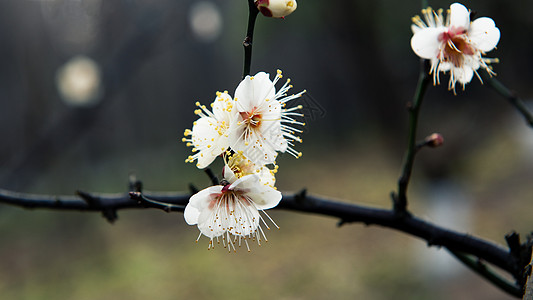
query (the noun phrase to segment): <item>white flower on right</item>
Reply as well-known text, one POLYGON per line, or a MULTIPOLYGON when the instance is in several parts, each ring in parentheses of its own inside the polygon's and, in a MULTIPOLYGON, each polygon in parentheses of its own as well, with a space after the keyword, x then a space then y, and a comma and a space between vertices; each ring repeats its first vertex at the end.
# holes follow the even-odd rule
POLYGON ((482 81, 477 71, 480 67, 486 70, 490 75, 494 74, 489 64, 498 61, 497 59, 484 58, 483 55, 496 47, 500 38, 500 32, 491 18, 485 17, 470 21, 470 12, 463 4, 455 3, 450 6, 446 20, 444 19, 441 8, 436 12, 429 8, 422 10, 425 22, 418 16, 414 16, 412 28, 414 34, 411 40, 411 46, 414 52, 420 57, 431 61, 431 68, 430 72, 433 76, 434 84, 440 84, 439 73, 450 71, 448 89, 455 91, 455 86, 457 81, 464 86, 471 81, 474 74, 482 81))

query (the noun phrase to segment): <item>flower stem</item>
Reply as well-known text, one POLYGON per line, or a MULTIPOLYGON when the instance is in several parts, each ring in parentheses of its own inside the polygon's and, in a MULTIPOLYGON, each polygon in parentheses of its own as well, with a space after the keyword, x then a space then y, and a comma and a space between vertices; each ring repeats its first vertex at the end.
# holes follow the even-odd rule
POLYGON ((494 90, 509 101, 511 105, 513 105, 523 116, 530 127, 533 127, 533 115, 528 109, 524 103, 514 92, 510 90, 498 80, 493 76, 488 78, 484 78, 494 90))
POLYGON ((418 116, 425 92, 427 89, 429 81, 428 70, 428 60, 422 60, 419 78, 415 94, 412 102, 408 104, 409 110, 409 127, 407 152, 405 157, 401 176, 398 182, 398 193, 394 198, 394 208, 395 212, 400 213, 406 212, 407 204, 407 189, 411 175, 414 162, 415 155, 419 147, 416 146, 416 139, 418 123, 418 116))
POLYGON ((251 61, 252 55, 252 48, 253 38, 255 23, 259 11, 256 6, 254 0, 248 0, 249 8, 249 12, 247 32, 246 36, 243 42, 244 50, 244 61, 243 74, 243 78, 250 74, 251 61))

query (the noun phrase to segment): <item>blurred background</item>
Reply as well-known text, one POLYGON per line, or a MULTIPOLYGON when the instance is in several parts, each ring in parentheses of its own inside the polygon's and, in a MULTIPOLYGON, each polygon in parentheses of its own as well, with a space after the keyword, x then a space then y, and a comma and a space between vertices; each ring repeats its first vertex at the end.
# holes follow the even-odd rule
MULTIPOLYGON (((190 182, 200 188, 210 185, 207 175, 184 161, 191 151, 181 141, 184 129, 192 127, 194 102, 211 103, 217 90, 233 92, 241 78, 243 55, 242 43, 247 23, 247 2, 243 0, 3 0, 0 4, 0 188, 23 192, 50 194, 72 194, 77 190, 96 192, 125 192, 132 172, 152 191, 185 191, 190 182)), ((186 224, 181 213, 167 214, 157 210, 119 211, 119 220, 111 226, 97 213, 26 210, 0 204, 0 293, 3 299, 473 299, 511 299, 438 249, 427 248, 425 242, 388 229, 352 224, 337 228, 335 219, 275 210, 268 212, 282 229, 268 232, 269 242, 248 252, 228 253, 222 247, 207 251, 207 238, 196 243, 198 228, 186 224)), ((278 68, 293 80, 294 91, 308 90, 304 142, 296 148, 305 154, 299 161, 288 155, 280 156, 277 186, 281 191, 297 191, 307 186, 309 192, 360 204, 390 208, 389 194, 395 187, 405 149, 407 117, 405 106, 414 94, 420 62, 410 49, 411 17, 420 13, 420 1, 299 1, 297 11, 282 21, 258 16, 251 73, 265 71, 274 74, 278 68)), ((426 149, 418 155, 409 194, 411 211, 427 220, 504 244, 504 235, 514 229, 524 237, 532 230, 533 131, 504 98, 474 78, 464 91, 458 88, 457 96, 446 90, 448 77, 441 75, 442 85, 428 89, 420 119, 419 138, 439 131, 446 143, 438 149, 426 149)), ((533 110, 533 1, 463 1, 480 16, 492 16, 502 33, 498 48, 486 56, 501 59, 493 68, 501 81, 519 94, 533 110)), ((434 8, 447 8, 452 2, 429 1, 434 8)))

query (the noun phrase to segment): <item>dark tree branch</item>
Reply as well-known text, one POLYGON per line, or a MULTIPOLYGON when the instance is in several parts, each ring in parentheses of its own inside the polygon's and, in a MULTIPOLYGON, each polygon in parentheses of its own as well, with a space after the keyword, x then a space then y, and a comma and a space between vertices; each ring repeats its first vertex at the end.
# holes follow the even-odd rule
POLYGON ((252 53, 252 49, 254 30, 256 19, 259 12, 255 4, 254 0, 248 0, 249 12, 248 22, 247 33, 243 42, 244 50, 244 59, 243 74, 243 78, 250 74, 251 63, 252 53))
MULTIPOLYGON (((357 222, 369 225, 376 225, 397 230, 416 237, 426 241, 429 246, 437 246, 444 247, 454 252, 459 252, 471 255, 496 266, 512 275, 517 281, 516 288, 522 289, 524 282, 524 268, 529 262, 531 255, 531 243, 522 245, 514 235, 510 238, 512 247, 508 250, 501 246, 470 235, 449 230, 410 215, 406 216, 399 216, 395 210, 375 208, 348 203, 336 202, 318 196, 308 195, 304 189, 301 193, 292 194, 284 193, 283 199, 276 208, 280 209, 324 215, 334 217, 341 220, 340 224, 357 222), (524 253, 530 253, 526 263, 521 256, 525 257, 524 253)), ((104 213, 107 219, 106 212, 115 212, 120 209, 137 209, 156 208, 167 212, 172 211, 183 211, 191 195, 187 193, 172 193, 134 192, 118 194, 96 194, 79 192, 77 196, 52 196, 17 193, 0 189, 0 202, 25 208, 45 208, 59 210, 99 211, 104 213)))

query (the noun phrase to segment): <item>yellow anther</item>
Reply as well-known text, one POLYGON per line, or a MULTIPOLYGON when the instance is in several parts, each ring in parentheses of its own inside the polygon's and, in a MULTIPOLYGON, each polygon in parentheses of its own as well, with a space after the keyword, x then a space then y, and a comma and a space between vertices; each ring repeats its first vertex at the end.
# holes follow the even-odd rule
POLYGON ((200 107, 200 105, 201 105, 199 101, 196 101, 195 104, 196 106, 200 107))

